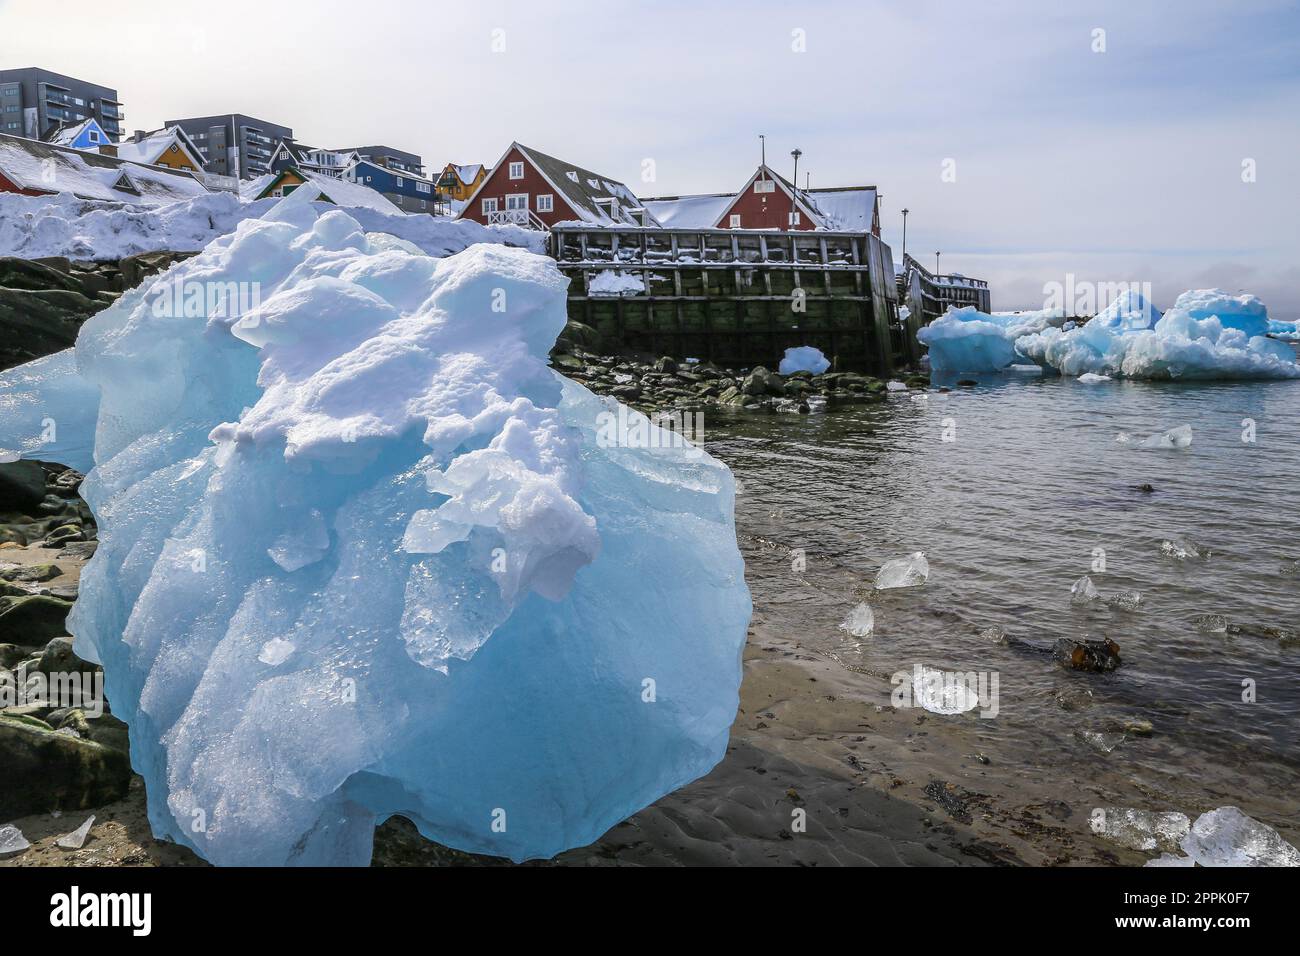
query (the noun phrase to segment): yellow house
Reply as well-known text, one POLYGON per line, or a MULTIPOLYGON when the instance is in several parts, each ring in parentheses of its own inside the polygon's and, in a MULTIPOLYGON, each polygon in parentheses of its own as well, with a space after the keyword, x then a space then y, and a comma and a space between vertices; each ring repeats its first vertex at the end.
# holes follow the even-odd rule
POLYGON ((145 164, 164 166, 172 169, 198 173, 203 172, 203 162, 200 151, 181 127, 175 126, 149 133, 137 132, 133 137, 117 145, 116 152, 117 158, 145 164))
POLYGON ((460 201, 467 201, 490 171, 484 164, 459 165, 449 162, 439 177, 437 184, 438 191, 453 200, 460 201))

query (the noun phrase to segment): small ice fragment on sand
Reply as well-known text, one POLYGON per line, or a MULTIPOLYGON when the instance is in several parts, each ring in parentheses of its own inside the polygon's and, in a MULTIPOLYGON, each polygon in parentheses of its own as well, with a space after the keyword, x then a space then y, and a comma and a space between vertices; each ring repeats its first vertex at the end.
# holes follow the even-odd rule
POLYGON ((1099 383, 1112 381, 1111 376, 1088 372, 1079 376, 1077 380, 1082 383, 1099 383))
POLYGON ((1150 436, 1142 442, 1140 447, 1148 449, 1179 449, 1189 447, 1192 443, 1192 429, 1190 425, 1185 424, 1166 431, 1160 434, 1150 436))
POLYGON ((1196 617, 1193 621, 1198 631, 1202 633, 1226 633, 1227 629, 1227 619, 1223 615, 1213 614, 1206 614, 1196 617))
POLYGON ((1089 576, 1084 575, 1071 586, 1071 603, 1075 605, 1084 605, 1093 603, 1100 598, 1100 593, 1091 580, 1089 576))
POLYGON ((56 844, 59 848, 74 850, 80 849, 84 844, 91 827, 96 817, 92 814, 77 829, 58 838, 56 844))
POLYGON ((879 569, 875 582, 875 589, 880 590, 920 586, 928 580, 929 566, 923 552, 915 552, 906 557, 888 561, 879 569))
POLYGON ((264 644, 258 656, 258 661, 274 666, 282 663, 289 658, 295 649, 295 644, 283 638, 276 637, 264 644))
POLYGON ((1228 806, 1216 809, 1201 815, 1181 841, 1181 848, 1196 862, 1203 866, 1300 866, 1300 852, 1271 828, 1251 818, 1235 807, 1228 806))
POLYGON ((21 852, 29 848, 30 844, 19 829, 12 825, 0 826, 0 857, 21 852))
POLYGON ((1162 850, 1175 851, 1188 834, 1191 820, 1184 814, 1176 812, 1156 812, 1134 809, 1108 807, 1094 809, 1090 819, 1091 828, 1094 833, 1122 846, 1137 850, 1149 851, 1162 850))
POLYGON ((864 602, 855 607, 839 627, 854 637, 863 638, 868 637, 872 634, 874 627, 874 615, 870 606, 864 602))
POLYGON ((967 675, 956 672, 951 673, 922 665, 914 669, 912 686, 914 702, 928 712, 945 715, 965 713, 980 705, 978 689, 966 679, 967 675))
POLYGON ((1190 867, 1195 866, 1195 861, 1191 857, 1181 856, 1170 853, 1163 853, 1162 855, 1147 861, 1143 866, 1150 867, 1190 867))
POLYGON ((890 380, 886 385, 887 390, 893 392, 906 391, 907 387, 904 383, 896 380, 890 380))

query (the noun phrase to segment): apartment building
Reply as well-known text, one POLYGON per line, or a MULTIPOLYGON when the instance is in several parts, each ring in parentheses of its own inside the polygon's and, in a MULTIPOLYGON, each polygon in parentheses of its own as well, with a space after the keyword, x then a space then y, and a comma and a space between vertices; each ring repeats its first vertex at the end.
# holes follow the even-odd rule
POLYGON ((92 118, 114 143, 122 136, 123 110, 116 90, 43 69, 34 67, 0 70, 0 133, 44 141, 64 128, 77 126, 92 118))

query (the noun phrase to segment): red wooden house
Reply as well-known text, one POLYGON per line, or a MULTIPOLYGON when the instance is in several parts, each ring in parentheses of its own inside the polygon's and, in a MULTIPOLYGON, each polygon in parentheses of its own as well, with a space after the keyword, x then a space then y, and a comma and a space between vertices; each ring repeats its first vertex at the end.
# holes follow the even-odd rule
POLYGON ((658 225, 632 191, 621 182, 514 142, 505 152, 468 200, 458 218, 474 220, 483 224, 513 224, 544 230, 560 222, 583 222, 600 225, 658 225))
POLYGON ((643 200, 647 209, 664 227, 693 229, 702 228, 740 229, 823 230, 880 233, 877 189, 873 186, 840 187, 810 190, 795 190, 792 184, 767 166, 761 164, 742 189, 735 193, 727 193, 666 197, 643 200))

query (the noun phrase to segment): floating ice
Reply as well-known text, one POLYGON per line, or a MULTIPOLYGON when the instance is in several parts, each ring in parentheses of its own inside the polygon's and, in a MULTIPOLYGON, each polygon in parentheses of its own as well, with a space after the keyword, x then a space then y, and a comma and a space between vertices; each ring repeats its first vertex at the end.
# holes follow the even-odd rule
POLYGON ((1090 824, 1092 832, 1122 846, 1141 851, 1176 850, 1189 831, 1190 821, 1186 815, 1178 812, 1157 812, 1135 809, 1107 807, 1095 809, 1090 816, 1090 824))
POLYGON ((0 857, 21 852, 29 848, 30 843, 15 825, 2 825, 0 829, 0 857))
POLYGON ((904 392, 908 390, 907 384, 895 380, 891 380, 886 383, 886 391, 895 392, 904 392))
MULTIPOLYGON (((659 439, 657 427, 624 410, 652 442, 605 442, 602 423, 620 408, 547 368, 548 351, 566 322, 565 282, 550 259, 486 243, 440 261, 365 231, 357 217, 305 203, 283 203, 170 270, 169 281, 260 283, 259 305, 241 317, 183 317, 154 309, 147 286, 132 291, 83 326, 75 352, 85 393, 101 399, 60 410, 59 437, 95 427, 95 461, 81 489, 99 519, 99 544, 69 622, 81 657, 102 662, 113 711, 130 725, 133 767, 145 777, 153 832, 220 864, 366 864, 377 822, 401 812, 430 838, 461 849, 526 860, 591 842, 620 820, 711 769, 723 755, 736 708, 750 602, 734 532, 732 476, 702 450, 659 439)), ((21 415, 0 417, 0 448, 23 444, 30 422, 21 415)), ((28 365, 28 406, 57 400, 49 379, 28 365)), ((51 365, 70 374, 66 355, 51 365)))
POLYGON ((59 848, 74 850, 81 849, 95 820, 95 816, 91 815, 77 829, 58 838, 55 843, 59 848))
POLYGON ((923 552, 916 552, 904 558, 894 559, 882 565, 877 574, 874 587, 878 590, 922 586, 928 578, 929 566, 923 552))
POLYGON ((1135 292, 1116 300, 1111 307, 1084 325, 1071 330, 1048 328, 1016 338, 1016 349, 1039 364, 1073 376, 1091 373, 1142 379, 1259 379, 1300 377, 1294 351, 1284 343, 1265 337, 1270 325, 1264 304, 1252 294, 1233 295, 1219 290, 1194 290, 1183 293, 1163 318, 1135 292))
POLYGON ((980 706, 978 688, 967 679, 968 675, 956 672, 951 673, 919 664, 913 671, 912 684, 913 701, 927 711, 942 715, 951 715, 965 713, 980 706))
POLYGON ((874 614, 870 605, 864 602, 856 606, 841 624, 840 628, 854 637, 863 638, 868 637, 872 634, 874 627, 874 614))
POLYGON ((1078 382, 1090 384, 1095 383, 1109 382, 1114 381, 1110 376, 1087 372, 1078 377, 1078 382))
POLYGON ((806 371, 816 375, 826 372, 830 367, 830 362, 819 349, 811 346, 800 346, 786 349, 778 367, 778 372, 784 376, 799 371, 806 371))
POLYGON ((1089 576, 1085 575, 1075 581, 1071 588, 1071 603, 1075 605, 1085 605, 1090 604, 1100 599, 1101 595, 1089 576))
POLYGON ((1017 352, 1015 342, 1019 336, 1045 328, 1049 321, 1060 316, 1059 310, 1016 313, 981 313, 973 305, 959 309, 952 309, 916 332, 918 341, 927 346, 930 365, 933 372, 987 372, 999 370, 1026 359, 1017 352))
POLYGON ((1192 559, 1208 559, 1211 555, 1210 549, 1202 547, 1189 539, 1184 538, 1176 540, 1164 539, 1161 546, 1161 552, 1163 556, 1173 558, 1180 561, 1184 561, 1192 559))
POLYGON ((1251 818, 1235 807, 1228 806, 1216 809, 1201 815, 1181 841, 1181 847, 1198 865, 1205 866, 1300 866, 1300 852, 1271 828, 1251 818))
POLYGON ((1147 449, 1180 449, 1188 447, 1192 444, 1193 438, 1192 428, 1188 423, 1168 430, 1158 435, 1151 435, 1142 442, 1139 447, 1147 449))
POLYGON ((1194 618, 1193 622, 1200 633, 1226 633, 1228 625, 1227 617, 1217 614, 1205 614, 1194 618))

